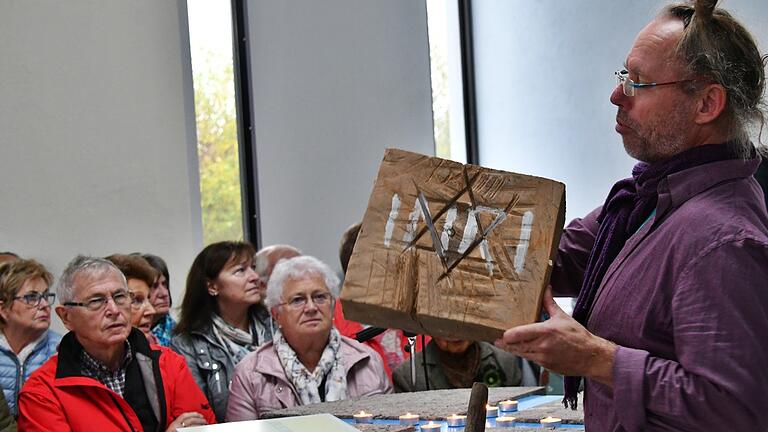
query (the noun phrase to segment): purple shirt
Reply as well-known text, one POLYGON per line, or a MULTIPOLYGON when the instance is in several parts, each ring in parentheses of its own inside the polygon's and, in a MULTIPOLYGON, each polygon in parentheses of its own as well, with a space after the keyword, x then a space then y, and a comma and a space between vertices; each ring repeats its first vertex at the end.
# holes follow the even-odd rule
MULTIPOLYGON (((712 163, 673 174, 660 182, 656 214, 626 244, 608 269, 599 289, 587 327, 590 331, 619 345, 613 371, 614 389, 587 379, 585 401, 585 423, 588 431, 640 431, 766 430, 768 426, 768 236, 768 216, 761 189, 752 176, 759 163, 759 158, 747 161, 734 160, 712 163)), ((564 231, 551 283, 556 295, 576 295, 581 286, 584 270, 597 230, 598 208, 582 219, 575 219, 564 231)))

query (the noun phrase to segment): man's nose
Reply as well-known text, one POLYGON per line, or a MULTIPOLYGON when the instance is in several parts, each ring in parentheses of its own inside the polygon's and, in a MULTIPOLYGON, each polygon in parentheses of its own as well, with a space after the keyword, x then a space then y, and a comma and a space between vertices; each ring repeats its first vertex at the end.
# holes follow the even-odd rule
POLYGON ((628 102, 629 97, 623 94, 623 90, 621 84, 617 84, 614 88, 610 96, 611 103, 617 106, 621 107, 625 107, 628 102))
POLYGON ((111 314, 115 314, 120 312, 120 308, 114 300, 115 299, 111 296, 107 296, 107 302, 105 307, 107 312, 111 314))

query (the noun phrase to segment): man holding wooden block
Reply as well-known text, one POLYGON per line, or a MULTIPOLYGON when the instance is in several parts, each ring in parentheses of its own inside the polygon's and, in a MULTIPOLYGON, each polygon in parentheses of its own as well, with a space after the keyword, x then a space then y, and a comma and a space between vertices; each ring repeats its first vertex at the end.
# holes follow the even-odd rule
POLYGON ((574 406, 581 376, 585 378, 585 423, 589 431, 688 430, 767 430, 768 399, 763 396, 768 388, 768 249, 768 217, 760 188, 752 176, 761 160, 747 133, 751 125, 763 125, 764 64, 750 33, 712 0, 669 6, 636 37, 610 99, 618 108, 616 128, 629 155, 641 161, 633 171, 633 177, 616 183, 603 206, 570 224, 563 234, 551 280, 552 291, 561 295, 580 295, 572 318, 561 311, 548 292, 543 301, 550 320, 512 328, 496 344, 567 376, 565 401, 574 406))

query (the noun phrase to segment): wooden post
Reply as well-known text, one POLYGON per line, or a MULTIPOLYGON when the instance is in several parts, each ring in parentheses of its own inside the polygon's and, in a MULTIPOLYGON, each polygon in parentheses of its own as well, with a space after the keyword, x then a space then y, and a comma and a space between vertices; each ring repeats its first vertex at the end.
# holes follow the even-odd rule
POLYGON ((488 389, 486 385, 482 383, 475 382, 472 387, 471 393, 468 406, 466 425, 464 431, 467 432, 484 432, 486 423, 486 406, 488 399, 488 389))

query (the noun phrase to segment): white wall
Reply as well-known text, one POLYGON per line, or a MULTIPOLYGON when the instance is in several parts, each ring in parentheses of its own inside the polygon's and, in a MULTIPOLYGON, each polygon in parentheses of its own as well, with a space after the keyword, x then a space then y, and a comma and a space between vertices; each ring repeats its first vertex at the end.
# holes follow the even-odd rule
POLYGON ((424 1, 402 0, 282 0, 248 2, 253 101, 263 244, 290 243, 338 268, 338 245, 341 234, 350 224, 361 221, 385 148, 394 147, 434 155, 426 8, 424 1))
POLYGON ((42 261, 56 276, 77 252, 102 256, 117 252, 152 252, 168 260, 175 300, 179 303, 188 267, 202 243, 191 75, 185 1, 109 0, 110 1, 3 0, 0 5, 0 248, 42 261))
MULTIPOLYGON (((608 100, 616 83, 613 72, 621 67, 637 33, 651 20, 666 2, 621 0, 601 1, 521 0, 474 0, 473 19, 477 77, 478 120, 481 164, 497 168, 543 176, 564 181, 567 193, 567 219, 581 216, 603 202, 614 181, 629 176, 634 162, 625 154, 620 137, 614 130, 616 108, 608 100)), ((725 0, 720 4, 741 19, 758 38, 763 52, 768 51, 768 9, 764 0, 725 0)))

